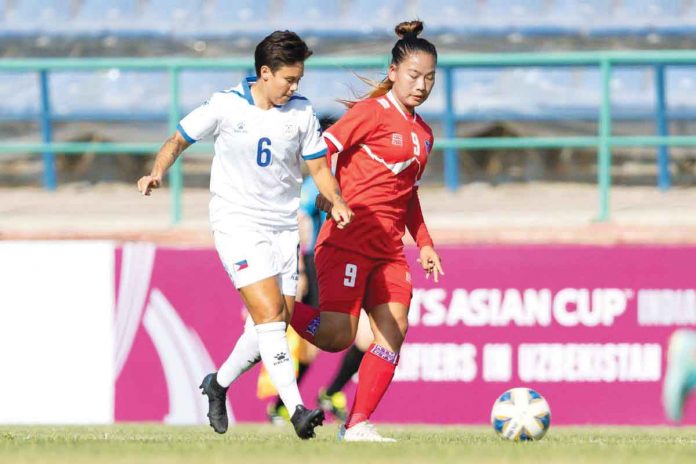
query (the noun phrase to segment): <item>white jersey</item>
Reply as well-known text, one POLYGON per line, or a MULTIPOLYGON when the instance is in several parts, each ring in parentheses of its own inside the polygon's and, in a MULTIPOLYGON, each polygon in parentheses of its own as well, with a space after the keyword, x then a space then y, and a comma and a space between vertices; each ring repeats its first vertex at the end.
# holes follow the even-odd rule
POLYGON ((206 102, 181 120, 178 130, 187 141, 192 143, 210 134, 214 136, 214 157, 212 162, 210 188, 211 192, 210 215, 212 229, 223 232, 230 227, 247 227, 257 229, 282 230, 297 229, 301 182, 300 156, 306 160, 326 156, 327 148, 322 136, 319 123, 308 100, 296 93, 285 105, 263 110, 255 105, 249 86, 256 82, 256 77, 249 77, 232 89, 216 93, 206 102))

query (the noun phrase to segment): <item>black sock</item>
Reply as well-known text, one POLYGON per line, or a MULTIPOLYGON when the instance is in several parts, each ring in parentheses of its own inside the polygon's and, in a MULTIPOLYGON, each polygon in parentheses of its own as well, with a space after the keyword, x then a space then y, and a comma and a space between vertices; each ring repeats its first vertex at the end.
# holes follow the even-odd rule
POLYGON ((310 366, 310 364, 308 364, 300 362, 298 365, 297 383, 299 387, 299 385, 307 372, 310 366))
POLYGON ((327 395, 332 395, 340 391, 358 370, 359 367, 364 355, 364 351, 359 350, 354 344, 346 351, 339 369, 333 381, 326 391, 327 395))
MULTIPOLYGON (((301 362, 298 365, 297 383, 299 384, 310 366, 310 364, 306 364, 301 362)), ((275 408, 278 409, 283 403, 279 395, 277 398, 275 405, 275 408)))

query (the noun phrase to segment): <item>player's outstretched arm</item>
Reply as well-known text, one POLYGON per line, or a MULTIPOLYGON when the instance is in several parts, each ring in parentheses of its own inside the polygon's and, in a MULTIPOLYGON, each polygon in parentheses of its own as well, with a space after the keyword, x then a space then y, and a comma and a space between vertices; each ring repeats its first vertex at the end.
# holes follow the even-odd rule
POLYGON ((349 208, 341 195, 340 188, 336 179, 331 172, 324 157, 306 161, 309 171, 313 178, 320 192, 332 206, 330 212, 331 216, 336 222, 339 229, 346 227, 351 221, 354 215, 353 211, 349 208))
POLYGON ((169 138, 165 141, 156 156, 154 164, 150 174, 140 178, 137 183, 138 190, 144 195, 150 195, 152 190, 160 187, 163 175, 171 167, 178 157, 190 144, 181 134, 178 130, 169 138))

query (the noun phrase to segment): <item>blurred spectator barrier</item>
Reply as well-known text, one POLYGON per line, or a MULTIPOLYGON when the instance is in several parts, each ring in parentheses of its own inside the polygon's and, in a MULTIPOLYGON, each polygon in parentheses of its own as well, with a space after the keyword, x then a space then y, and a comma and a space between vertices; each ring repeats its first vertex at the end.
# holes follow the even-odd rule
MULTIPOLYGON (((424 105, 423 113, 429 120, 440 119, 444 136, 436 138, 435 149, 444 151, 444 177, 446 186, 453 191, 459 186, 457 149, 544 148, 581 147, 598 149, 598 221, 609 220, 611 175, 611 147, 655 146, 658 150, 658 188, 667 189, 671 185, 668 146, 696 146, 696 136, 668 136, 667 70, 691 69, 696 63, 696 51, 657 51, 488 54, 445 55, 439 56, 440 78, 431 99, 424 105), (456 138, 456 122, 460 120, 490 119, 491 117, 548 120, 598 120, 598 130, 595 136, 497 138, 456 138), (477 84, 467 86, 465 72, 476 71, 483 74, 500 70, 533 70, 522 75, 526 79, 515 79, 515 74, 507 74, 508 79, 497 83, 506 92, 489 93, 482 91, 467 93, 461 89, 476 88, 477 84), (612 136, 612 121, 618 117, 629 119, 636 116, 654 118, 657 135, 612 136), (630 88, 635 79, 634 69, 650 69, 654 76, 651 92, 654 96, 635 109, 631 104, 646 94, 646 88, 630 88), (561 70, 583 69, 591 78, 581 85, 599 87, 599 92, 581 93, 576 87, 559 85, 569 76, 561 70), (531 86, 528 79, 535 71, 551 69, 554 77, 531 86), (530 105, 524 101, 531 93, 544 98, 544 105, 530 105), (623 74, 624 80, 612 80, 615 74, 623 74), (510 106, 513 110, 500 114, 500 109, 510 106), (562 105, 571 101, 570 109, 562 105), (619 111, 615 112, 618 97, 619 111)), ((80 85, 79 73, 105 71, 114 77, 134 73, 131 79, 114 79, 121 86, 115 94, 111 89, 105 92, 112 100, 108 107, 111 113, 100 113, 87 105, 80 117, 132 120, 165 116, 147 109, 167 106, 170 131, 174 131, 182 113, 196 105, 181 101, 202 82, 190 79, 189 72, 230 71, 252 73, 253 65, 251 59, 127 58, 123 59, 7 59, 0 61, 0 76, 34 74, 39 77, 36 95, 15 85, 12 93, 25 99, 37 98, 38 104, 27 103, 25 112, 0 109, 0 120, 26 120, 28 116, 40 120, 43 141, 32 143, 0 142, 0 155, 12 153, 42 153, 44 157, 44 184, 47 189, 56 189, 54 153, 156 153, 160 143, 59 143, 53 141, 52 122, 58 118, 65 121, 80 114, 80 102, 75 113, 75 98, 66 101, 65 95, 87 93, 92 102, 101 95, 89 96, 90 89, 80 85), (142 86, 154 72, 168 78, 168 94, 166 99, 142 86), (56 116, 53 106, 54 100, 67 107, 56 116), (181 80, 192 80, 184 92, 180 92, 181 80), (139 106, 128 105, 129 99, 136 99, 139 106)), ((307 66, 311 69, 303 83, 310 83, 302 91, 316 103, 320 112, 336 102, 314 97, 313 89, 335 84, 341 70, 384 70, 389 60, 384 56, 312 57, 307 66)), ((178 161, 169 173, 172 196, 171 218, 174 225, 181 220, 182 171, 178 161)), ((212 153, 212 143, 199 143, 188 149, 195 152, 212 153)), ((162 89, 164 83, 151 79, 152 88, 162 89)))

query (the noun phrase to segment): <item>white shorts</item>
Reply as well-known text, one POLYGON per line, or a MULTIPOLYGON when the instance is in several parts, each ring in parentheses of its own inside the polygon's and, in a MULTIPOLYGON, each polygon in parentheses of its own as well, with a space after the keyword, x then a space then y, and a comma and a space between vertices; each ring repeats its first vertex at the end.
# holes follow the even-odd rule
POLYGON ((252 230, 238 228, 224 232, 214 231, 214 240, 216 249, 224 267, 237 289, 244 287, 272 276, 278 276, 280 289, 283 295, 296 296, 298 277, 299 234, 297 230, 283 231, 252 230))

